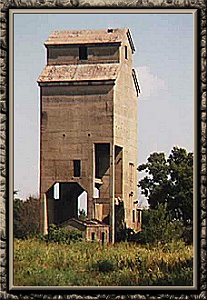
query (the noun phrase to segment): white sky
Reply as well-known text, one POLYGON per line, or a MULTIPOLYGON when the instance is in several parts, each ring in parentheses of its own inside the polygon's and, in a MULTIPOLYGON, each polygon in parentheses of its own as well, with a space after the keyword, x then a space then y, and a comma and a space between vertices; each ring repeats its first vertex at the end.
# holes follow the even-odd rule
POLYGON ((194 109, 193 92, 193 16, 189 14, 97 14, 14 14, 14 21, 14 189, 19 191, 19 196, 24 198, 30 195, 38 195, 39 177, 39 90, 36 82, 46 62, 46 54, 44 43, 50 33, 55 30, 87 29, 120 28, 127 27, 131 30, 136 50, 134 57, 134 66, 137 70, 142 93, 138 101, 138 163, 144 163, 150 154, 155 151, 162 151, 168 154, 174 145, 186 148, 188 152, 193 150, 193 127, 194 123, 193 116, 194 109))

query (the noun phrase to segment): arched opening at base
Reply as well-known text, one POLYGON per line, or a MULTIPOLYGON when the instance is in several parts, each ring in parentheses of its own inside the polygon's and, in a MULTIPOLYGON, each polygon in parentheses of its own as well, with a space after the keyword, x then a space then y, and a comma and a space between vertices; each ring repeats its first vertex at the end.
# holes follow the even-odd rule
POLYGON ((78 199, 80 195, 84 192, 84 190, 78 183, 74 182, 68 183, 70 182, 56 182, 56 183, 52 185, 46 194, 47 199, 48 213, 48 225, 53 224, 59 225, 64 222, 72 218, 78 218, 78 199))

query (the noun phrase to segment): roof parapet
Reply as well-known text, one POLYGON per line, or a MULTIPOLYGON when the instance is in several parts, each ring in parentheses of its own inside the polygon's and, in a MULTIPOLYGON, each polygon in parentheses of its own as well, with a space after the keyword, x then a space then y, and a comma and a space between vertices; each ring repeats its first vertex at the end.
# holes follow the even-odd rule
POLYGON ((126 35, 127 37, 133 53, 135 52, 135 48, 130 30, 127 28, 107 28, 109 29, 93 30, 71 30, 59 31, 55 31, 51 34, 50 35, 47 40, 44 44, 46 47, 49 46, 54 46, 71 44, 89 44, 112 43, 121 43, 125 38, 126 35))

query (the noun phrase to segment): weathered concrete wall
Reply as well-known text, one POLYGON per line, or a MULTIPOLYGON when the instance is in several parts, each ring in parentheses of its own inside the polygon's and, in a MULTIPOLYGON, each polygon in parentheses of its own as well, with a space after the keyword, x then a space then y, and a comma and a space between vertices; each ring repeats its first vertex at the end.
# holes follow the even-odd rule
POLYGON ((113 84, 109 85, 101 85, 92 86, 59 86, 41 87, 42 102, 41 141, 40 158, 41 156, 41 182, 40 187, 41 191, 41 195, 46 192, 55 182, 78 182, 88 193, 88 214, 92 216, 92 210, 91 203, 93 196, 93 173, 94 147, 94 143, 111 143, 113 131, 112 129, 113 95, 113 84), (77 178, 73 176, 73 160, 81 160, 81 176, 77 178))
POLYGON ((138 144, 137 119, 137 94, 133 80, 132 75, 132 52, 127 40, 126 40, 120 49, 121 69, 115 86, 114 109, 114 133, 115 145, 123 147, 123 196, 125 211, 125 219, 127 226, 136 229, 136 223, 132 222, 132 211, 134 207, 133 201, 137 199, 137 151, 138 144), (125 46, 127 46, 127 60, 125 57, 125 46), (129 196, 133 193, 133 196, 129 196))

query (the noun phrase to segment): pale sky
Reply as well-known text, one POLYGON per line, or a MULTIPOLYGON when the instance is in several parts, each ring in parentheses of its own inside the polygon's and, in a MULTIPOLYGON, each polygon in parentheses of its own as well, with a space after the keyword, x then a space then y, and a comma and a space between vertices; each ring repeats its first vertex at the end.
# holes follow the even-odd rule
POLYGON ((193 116, 194 109, 193 88, 193 14, 89 14, 37 14, 14 14, 14 21, 14 189, 19 190, 18 197, 25 198, 31 195, 38 195, 39 183, 39 89, 36 81, 46 63, 46 52, 44 43, 50 33, 55 30, 90 29, 119 28, 126 27, 130 29, 136 49, 134 56, 134 66, 137 70, 140 87, 142 92, 138 100, 138 164, 144 163, 153 151, 162 151, 168 155, 174 145, 185 148, 189 151, 193 151, 194 147, 193 140, 194 121, 193 116))

